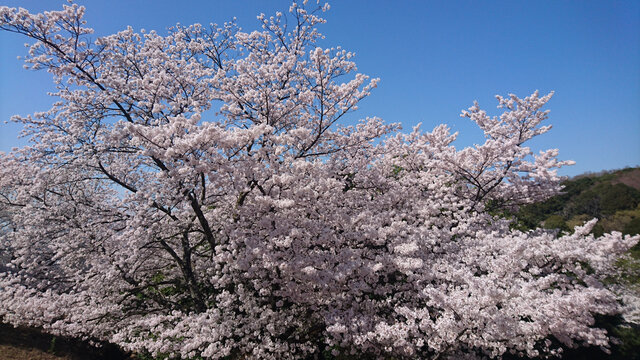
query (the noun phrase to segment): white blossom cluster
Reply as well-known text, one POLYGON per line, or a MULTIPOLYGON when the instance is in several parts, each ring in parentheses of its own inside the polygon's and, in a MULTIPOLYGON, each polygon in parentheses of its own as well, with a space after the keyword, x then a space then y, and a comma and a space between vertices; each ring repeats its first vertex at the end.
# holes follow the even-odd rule
POLYGON ((618 314, 621 305, 602 280, 614 271, 614 261, 640 239, 615 233, 596 238, 589 234, 593 220, 569 235, 511 230, 508 221, 491 215, 498 209, 509 209, 557 194, 561 189, 556 169, 570 162, 557 161, 557 149, 534 154, 526 143, 547 130, 545 105, 552 96, 497 97, 503 115, 491 117, 476 104, 461 114, 478 125, 487 138, 482 144, 458 150, 452 144, 456 136, 443 124, 428 132, 398 133, 399 126, 370 117, 353 126, 339 126, 339 119, 356 108, 378 82, 356 72, 353 54, 340 48, 317 48, 319 16, 328 6, 311 11, 294 2, 287 15, 258 16, 263 30, 243 33, 235 24, 176 26, 166 35, 129 29, 92 40, 83 20, 84 8, 71 4, 62 10, 33 14, 23 9, 0 7, 0 29, 21 34, 33 40, 25 66, 50 71, 57 84, 57 101, 49 111, 13 119, 23 125, 32 145, 0 156, 0 260, 0 317, 7 322, 41 327, 52 333, 116 343, 126 349, 179 358, 236 359, 328 358, 338 356, 385 358, 458 358, 559 355, 558 346, 609 345, 607 331, 593 327, 595 314, 618 314))

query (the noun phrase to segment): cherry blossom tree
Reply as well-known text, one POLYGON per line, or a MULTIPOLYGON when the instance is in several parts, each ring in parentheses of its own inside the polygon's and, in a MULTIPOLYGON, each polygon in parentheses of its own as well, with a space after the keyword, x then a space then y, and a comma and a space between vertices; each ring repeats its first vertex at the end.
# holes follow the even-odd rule
POLYGON ((9 323, 39 326, 52 333, 115 343, 128 350, 181 358, 331 358, 335 357, 452 358, 559 355, 558 346, 609 345, 606 331, 593 326, 595 314, 614 314, 621 310, 615 294, 603 286, 602 279, 613 271, 613 262, 639 239, 615 233, 596 238, 589 234, 595 220, 562 237, 546 231, 522 232, 510 229, 508 221, 491 214, 556 195, 561 189, 556 169, 570 162, 557 160, 557 149, 534 154, 526 142, 551 128, 542 124, 549 112, 542 109, 553 94, 497 97, 502 114, 492 118, 476 104, 461 114, 478 125, 486 137, 483 144, 458 150, 447 126, 401 133, 399 125, 369 117, 350 127, 339 124, 378 83, 358 73, 350 51, 317 47, 323 7, 313 11, 294 2, 287 15, 259 16, 261 31, 243 32, 235 24, 176 26, 165 35, 127 30, 93 39, 83 20, 85 8, 75 5, 35 15, 24 9, 0 7, 0 28, 32 39, 25 67, 50 71, 57 85, 56 102, 49 111, 12 119, 23 124, 32 144, 0 157, 0 260, 0 317, 9 323))

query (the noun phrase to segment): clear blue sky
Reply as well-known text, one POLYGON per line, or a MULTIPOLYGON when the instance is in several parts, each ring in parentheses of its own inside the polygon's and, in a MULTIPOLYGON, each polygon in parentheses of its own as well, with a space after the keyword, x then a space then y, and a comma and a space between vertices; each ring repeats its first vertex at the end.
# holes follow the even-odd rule
MULTIPOLYGON (((493 95, 513 93, 523 97, 538 89, 544 93, 555 89, 556 94, 549 104, 552 131, 532 144, 534 149, 560 148, 560 159, 574 159, 577 164, 562 171, 564 175, 640 165, 640 1, 400 1, 343 0, 330 2, 331 10, 324 15, 328 22, 319 29, 327 36, 322 46, 339 46, 355 52, 359 71, 381 79, 380 85, 352 117, 378 116, 389 122, 401 122, 407 130, 420 121, 426 131, 443 122, 462 134, 456 144, 460 147, 482 142, 481 134, 458 113, 476 100, 491 113, 497 114, 493 95)), ((113 0, 109 1, 77 1, 87 7, 86 19, 97 35, 107 35, 131 25, 137 30, 144 28, 161 32, 178 22, 183 24, 216 22, 221 23, 235 16, 244 31, 257 29, 256 14, 288 10, 289 1, 160 1, 113 0)), ((44 94, 53 87, 47 72, 24 71, 16 57, 25 53, 23 37, 0 31, 0 121, 8 120, 12 114, 26 114, 47 109, 52 100, 44 94)), ((0 124, 0 152, 25 144, 25 140, 16 140, 19 129, 15 124, 0 124)), ((61 8, 63 1, 22 1, 4 0, 3 5, 24 7, 33 11, 61 8)))

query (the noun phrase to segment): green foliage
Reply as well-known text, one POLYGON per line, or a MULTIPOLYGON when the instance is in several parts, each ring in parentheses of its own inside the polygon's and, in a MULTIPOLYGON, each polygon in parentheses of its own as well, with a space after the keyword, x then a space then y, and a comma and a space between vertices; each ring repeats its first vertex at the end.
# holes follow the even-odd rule
MULTIPOLYGON (((640 214, 636 217, 632 219, 624 225, 623 230, 622 229, 623 234, 627 234, 631 235, 640 234, 640 214)), ((636 212, 640 213, 640 209, 636 212)))
POLYGON ((615 184, 601 182, 583 192, 571 199, 570 203, 565 207, 565 211, 571 214, 587 214, 594 217, 601 218, 604 216, 614 214, 617 210, 634 209, 640 202, 640 191, 637 190, 627 185, 619 183, 615 184))
POLYGON ((49 349, 48 347, 47 353, 53 354, 55 353, 56 341, 56 336, 53 336, 51 339, 49 349))
POLYGON ((640 360, 640 326, 618 326, 612 330, 613 335, 621 341, 621 344, 614 351, 612 358, 635 360, 640 360))
POLYGON ((593 218, 597 218, 601 220, 592 232, 596 235, 612 231, 625 231, 625 233, 640 233, 640 220, 634 220, 640 217, 640 190, 639 190, 617 181, 621 175, 629 176, 640 172, 634 172, 637 168, 631 168, 596 176, 584 176, 563 182, 564 189, 562 193, 543 202, 523 206, 514 216, 515 221, 513 227, 522 230, 536 229, 542 226, 546 228, 555 228, 567 231, 593 218), (634 221, 627 230, 626 225, 634 221))
POLYGON ((579 215, 575 215, 566 221, 567 226, 571 229, 575 228, 577 226, 581 226, 586 222, 594 218, 586 214, 581 214, 579 215))
POLYGON ((549 229, 558 229, 562 231, 569 231, 569 228, 566 223, 562 216, 554 214, 548 217, 544 222, 544 228, 549 229))
POLYGON ((591 232, 594 236, 598 237, 602 236, 605 232, 603 225, 601 223, 597 223, 593 228, 591 232))

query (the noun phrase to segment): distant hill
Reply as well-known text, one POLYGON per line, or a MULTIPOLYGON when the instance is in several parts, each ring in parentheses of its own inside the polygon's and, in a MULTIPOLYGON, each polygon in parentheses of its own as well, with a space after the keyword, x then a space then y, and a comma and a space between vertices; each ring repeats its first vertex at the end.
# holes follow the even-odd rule
POLYGON ((516 222, 514 226, 523 230, 532 229, 540 227, 565 231, 571 231, 573 227, 594 218, 598 218, 599 222, 593 230, 595 236, 612 231, 619 231, 625 234, 640 234, 640 167, 604 172, 583 174, 565 181, 563 193, 546 201, 529 205, 523 207, 515 214, 516 222))

